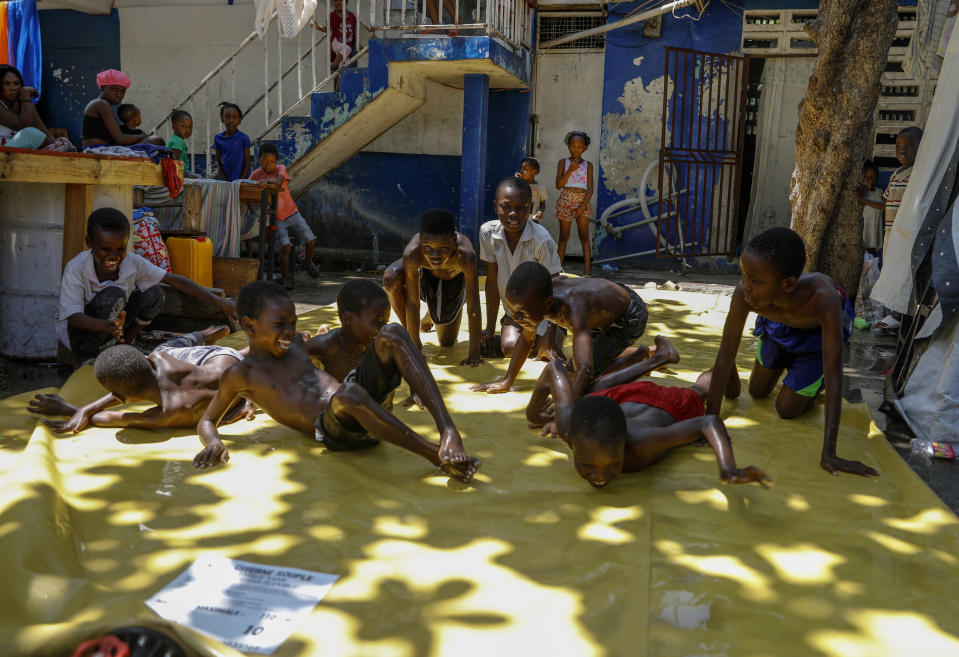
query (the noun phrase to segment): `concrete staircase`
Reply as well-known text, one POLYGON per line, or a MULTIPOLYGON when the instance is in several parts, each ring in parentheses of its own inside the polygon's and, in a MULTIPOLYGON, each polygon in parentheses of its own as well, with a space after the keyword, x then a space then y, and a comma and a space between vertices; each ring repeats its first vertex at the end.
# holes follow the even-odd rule
POLYGON ((370 40, 367 68, 347 68, 340 73, 340 91, 310 94, 308 115, 288 115, 281 119, 279 139, 267 140, 276 145, 282 163, 286 165, 291 177, 291 193, 297 196, 427 101, 427 79, 462 85, 465 74, 478 73, 489 75, 491 85, 507 88, 525 87, 529 84, 529 51, 512 52, 490 37, 438 37, 440 38, 370 40))

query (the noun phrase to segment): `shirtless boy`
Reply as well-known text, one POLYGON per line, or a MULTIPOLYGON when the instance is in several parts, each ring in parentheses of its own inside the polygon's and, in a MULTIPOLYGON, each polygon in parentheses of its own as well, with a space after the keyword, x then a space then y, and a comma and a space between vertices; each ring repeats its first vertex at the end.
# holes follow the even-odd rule
MULTIPOLYGON (((148 357, 130 345, 112 346, 100 353, 94 364, 94 373, 101 385, 109 391, 107 395, 82 407, 77 407, 55 394, 36 395, 29 403, 29 411, 37 414, 71 416, 66 420, 42 419, 45 424, 57 433, 76 433, 88 426, 151 429, 194 426, 215 396, 221 374, 244 357, 244 353, 228 347, 210 344, 229 334, 229 327, 219 326, 177 337, 159 346, 148 357), (108 411, 109 407, 131 402, 154 402, 155 406, 143 412, 108 411)), ((242 400, 230 407, 227 417, 231 422, 244 416, 252 418, 252 405, 242 400)))
POLYGON ((738 396, 740 384, 734 364, 748 313, 758 314, 754 331, 759 340, 749 384, 750 395, 756 399, 770 395, 785 370, 786 375, 774 406, 782 419, 796 418, 813 408, 816 395, 825 387, 826 395, 824 439, 820 465, 834 475, 841 471, 867 476, 879 475, 874 469, 860 462, 838 458, 836 448, 841 410, 843 341, 851 334, 852 310, 846 295, 831 278, 820 273, 802 273, 806 259, 803 239, 789 228, 773 228, 762 233, 749 242, 740 259, 742 275, 731 300, 706 404, 707 414, 719 414, 724 390, 730 398, 738 396))
POLYGON ((705 415, 704 401, 709 384, 710 372, 702 373, 691 388, 664 386, 636 379, 663 365, 679 362, 679 356, 672 344, 664 337, 656 337, 656 352, 649 358, 595 381, 589 395, 576 402, 568 372, 558 360, 551 361, 540 377, 527 409, 531 428, 544 425, 543 434, 555 433, 572 448, 574 465, 578 474, 596 488, 601 488, 621 472, 636 472, 659 461, 673 448, 704 438, 716 453, 721 481, 728 483, 759 483, 765 487, 768 480, 764 472, 751 466, 741 469, 736 466, 728 434, 722 421, 717 415, 705 415), (556 417, 543 404, 551 394, 556 417))
MULTIPOLYGON (((648 355, 646 350, 627 351, 644 332, 648 317, 645 303, 633 290, 605 279, 552 277, 547 269, 538 263, 526 262, 517 267, 507 283, 506 299, 515 320, 523 329, 526 338, 522 346, 527 351, 538 326, 544 318, 557 325, 571 331, 573 339, 573 366, 575 375, 572 385, 574 399, 580 399, 595 377, 634 363, 648 355)), ((496 393, 508 391, 514 381, 527 354, 522 352, 520 360, 512 359, 506 375, 501 381, 474 386, 474 390, 496 393)))
POLYGON ((439 342, 444 348, 456 344, 465 299, 467 310, 470 341, 469 356, 459 364, 476 366, 483 362, 481 356, 482 333, 477 270, 477 257, 469 238, 457 232, 453 215, 442 209, 430 209, 420 217, 420 232, 412 238, 405 248, 402 257, 386 268, 382 283, 389 296, 390 304, 418 350, 422 349, 420 330, 429 330, 421 323, 419 311, 420 299, 427 304, 429 321, 435 325, 439 342))
POLYGON ((376 446, 379 438, 415 452, 461 481, 470 481, 480 462, 466 455, 462 442, 423 359, 401 325, 387 325, 390 306, 382 289, 370 281, 354 281, 343 286, 337 298, 343 329, 321 336, 329 339, 314 342, 311 349, 331 371, 316 368, 296 327, 295 306, 287 293, 276 284, 261 281, 248 284, 241 291, 236 309, 249 340, 250 355, 223 373, 218 392, 196 427, 204 448, 194 459, 195 467, 209 467, 228 460, 229 455, 215 428, 232 403, 241 396, 252 400, 279 423, 319 439, 331 452, 376 446), (433 444, 412 431, 384 407, 404 376, 437 421, 441 444, 433 444))

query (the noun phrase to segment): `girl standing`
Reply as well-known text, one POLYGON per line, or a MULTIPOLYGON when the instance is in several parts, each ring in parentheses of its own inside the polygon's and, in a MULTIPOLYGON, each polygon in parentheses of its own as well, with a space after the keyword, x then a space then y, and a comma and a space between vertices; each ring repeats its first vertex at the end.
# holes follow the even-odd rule
POLYGON ((223 101, 220 105, 220 118, 225 128, 224 132, 215 135, 214 146, 219 174, 221 179, 228 181, 248 178, 250 173, 250 148, 252 144, 250 137, 237 129, 242 121, 242 112, 237 104, 223 101))
POLYGON ((560 225, 558 252, 561 263, 565 260, 566 245, 569 238, 572 221, 576 222, 579 238, 582 244, 584 263, 584 276, 591 276, 591 249, 589 231, 589 222, 591 214, 590 200, 594 191, 593 164, 581 157, 590 144, 590 138, 584 131, 574 131, 567 134, 564 140, 570 155, 557 163, 556 188, 562 190, 556 204, 556 215, 560 225))

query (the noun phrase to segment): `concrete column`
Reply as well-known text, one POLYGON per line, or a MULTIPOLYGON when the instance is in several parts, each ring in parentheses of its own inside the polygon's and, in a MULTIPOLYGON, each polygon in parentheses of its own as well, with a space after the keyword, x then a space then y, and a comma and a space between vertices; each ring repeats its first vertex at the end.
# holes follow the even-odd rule
POLYGON ((489 85, 488 77, 483 74, 469 74, 464 76, 464 100, 461 167, 460 206, 458 226, 459 231, 471 239, 474 245, 478 249, 478 232, 484 216, 486 177, 486 154, 488 119, 489 85))

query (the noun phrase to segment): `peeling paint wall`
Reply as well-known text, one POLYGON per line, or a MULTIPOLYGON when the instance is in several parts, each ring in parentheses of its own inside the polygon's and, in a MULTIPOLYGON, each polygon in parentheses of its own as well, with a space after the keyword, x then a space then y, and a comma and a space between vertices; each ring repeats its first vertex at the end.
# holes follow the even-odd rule
MULTIPOLYGON (((655 191, 658 185, 657 163, 662 136, 663 102, 666 45, 716 53, 735 53, 741 45, 741 1, 712 4, 700 20, 678 19, 668 14, 664 18, 661 38, 643 38, 643 23, 612 31, 607 34, 598 184, 598 213, 617 202, 655 191), (647 182, 647 189, 640 189, 644 171, 653 163, 647 182)), ((655 249, 655 224, 628 230, 620 241, 600 231, 595 240, 598 258, 613 257, 655 249)), ((611 23, 633 12, 642 3, 624 3, 609 7, 611 23)), ((642 213, 638 210, 615 219, 615 223, 624 224, 643 219, 642 213)), ((674 261, 659 261, 671 267, 674 261)), ((702 200, 711 206, 711 197, 702 200)), ((649 210, 655 215, 656 209, 654 204, 649 210)))

